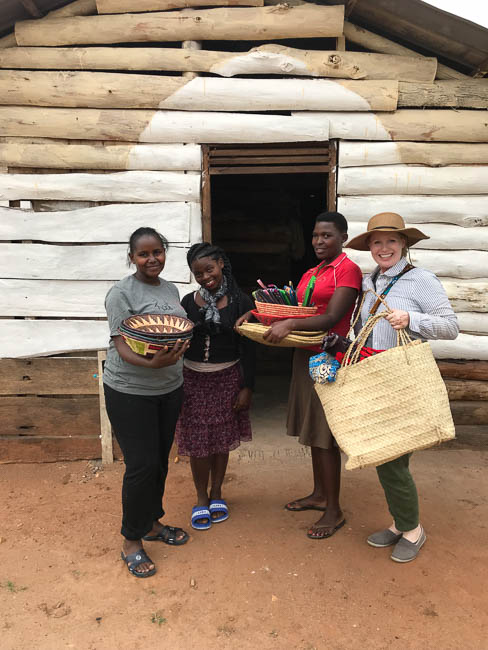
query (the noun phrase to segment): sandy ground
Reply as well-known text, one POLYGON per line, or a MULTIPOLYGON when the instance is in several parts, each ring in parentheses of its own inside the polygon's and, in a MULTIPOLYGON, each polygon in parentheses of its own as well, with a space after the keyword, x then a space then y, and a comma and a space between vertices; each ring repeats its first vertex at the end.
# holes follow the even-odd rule
MULTIPOLYGON (((416 562, 401 566, 389 560, 389 549, 374 549, 365 544, 366 535, 390 522, 374 469, 348 472, 343 475, 343 504, 348 524, 330 540, 307 540, 305 533, 317 512, 288 513, 282 504, 307 493, 310 486, 310 459, 304 449, 283 434, 285 405, 278 399, 271 408, 259 393, 254 413, 255 440, 232 454, 225 491, 232 518, 206 532, 193 532, 189 544, 176 548, 159 543, 146 544, 159 569, 155 577, 143 580, 131 577, 119 557, 120 484, 123 468, 121 462, 100 470, 95 462, 0 466, 0 554, 0 647, 4 650, 40 649, 133 650, 149 648, 316 649, 488 649, 488 617, 486 589, 488 582, 487 508, 488 495, 488 451, 441 448, 416 454, 413 463, 428 540, 416 562)), ((171 465, 166 501, 167 523, 189 527, 189 515, 194 498, 188 463, 171 465)))

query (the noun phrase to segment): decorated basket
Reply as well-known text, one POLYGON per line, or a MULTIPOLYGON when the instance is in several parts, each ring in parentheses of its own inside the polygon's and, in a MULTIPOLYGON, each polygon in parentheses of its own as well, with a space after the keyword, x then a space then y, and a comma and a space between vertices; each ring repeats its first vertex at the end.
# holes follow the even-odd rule
POLYGON ((250 339, 262 344, 274 347, 307 347, 320 345, 327 332, 322 332, 294 331, 280 341, 280 343, 271 343, 264 339, 264 334, 268 331, 269 327, 260 323, 242 323, 237 329, 241 335, 245 336, 250 339))
POLYGON ((268 326, 277 321, 284 320, 287 318, 307 318, 310 314, 302 315, 285 315, 287 316, 280 315, 276 315, 264 313, 257 310, 252 310, 253 316, 260 322, 268 326))
POLYGON ((317 314, 317 306, 309 307, 304 307, 300 305, 296 306, 260 302, 255 300, 256 309, 258 313, 276 317, 275 320, 282 320, 288 318, 309 317, 317 314))
POLYGON ((185 333, 193 331, 193 322, 186 318, 165 314, 142 314, 132 316, 124 320, 122 324, 124 328, 143 335, 157 336, 167 335, 179 337, 185 333))

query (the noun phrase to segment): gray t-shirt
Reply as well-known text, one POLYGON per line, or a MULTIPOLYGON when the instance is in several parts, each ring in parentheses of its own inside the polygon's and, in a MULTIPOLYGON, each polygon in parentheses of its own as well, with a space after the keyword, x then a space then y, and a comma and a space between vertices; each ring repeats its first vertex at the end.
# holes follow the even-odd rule
MULTIPOLYGON (((134 314, 153 313, 162 313, 185 317, 186 313, 180 304, 178 289, 174 284, 160 278, 160 285, 151 285, 137 280, 134 275, 130 275, 115 284, 108 292, 105 301, 111 337, 117 336, 119 326, 123 320, 134 314)), ((168 393, 180 387, 183 382, 182 370, 183 366, 182 360, 178 361, 175 365, 158 369, 147 368, 131 364, 123 360, 118 353, 111 338, 104 370, 103 379, 104 383, 115 390, 124 393, 140 395, 158 395, 168 393)))

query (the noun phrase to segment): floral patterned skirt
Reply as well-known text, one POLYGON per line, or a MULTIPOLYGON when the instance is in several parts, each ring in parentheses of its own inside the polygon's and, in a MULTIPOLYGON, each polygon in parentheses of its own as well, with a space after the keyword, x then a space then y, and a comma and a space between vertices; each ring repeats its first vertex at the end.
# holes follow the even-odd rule
POLYGON ((251 426, 248 409, 237 412, 232 409, 242 385, 240 363, 228 368, 214 372, 196 372, 184 366, 184 399, 180 417, 176 429, 176 437, 179 456, 205 457, 214 454, 224 454, 236 449, 241 443, 252 440, 251 426))

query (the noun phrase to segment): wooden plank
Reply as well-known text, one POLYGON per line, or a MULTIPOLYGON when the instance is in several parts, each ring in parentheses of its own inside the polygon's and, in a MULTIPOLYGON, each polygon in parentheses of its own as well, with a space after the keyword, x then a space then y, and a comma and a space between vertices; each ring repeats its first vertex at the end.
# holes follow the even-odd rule
MULTIPOLYGON (((483 313, 488 311, 488 280, 479 279, 473 280, 463 280, 444 277, 441 277, 440 280, 450 300, 454 310, 462 313, 467 312, 472 320, 477 317, 475 312, 483 313)), ((475 331, 483 332, 486 327, 477 321, 475 331)), ((463 317, 464 330, 467 325, 466 318, 468 317, 463 317)))
POLYGON ((23 46, 44 46, 104 44, 136 42, 154 42, 196 40, 268 40, 294 38, 334 37, 342 34, 343 24, 343 7, 337 6, 326 7, 306 4, 297 6, 282 5, 252 8, 242 8, 238 7, 139 14, 104 15, 55 19, 41 23, 34 21, 24 21, 16 24, 15 33, 17 44, 23 46))
POLYGON ((455 425, 485 425, 488 421, 488 403, 481 401, 451 401, 450 405, 455 425))
MULTIPOLYGON (((75 280, 79 278, 86 280, 118 280, 127 275, 127 244, 120 244, 65 246, 44 244, 18 244, 0 243, 0 277, 7 279, 75 280)), ((189 247, 172 246, 168 252, 163 277, 171 281, 186 283, 190 281, 190 273, 186 261, 186 253, 189 247)))
MULTIPOLYGON (((379 35, 346 21, 344 23, 344 34, 347 40, 360 45, 369 50, 386 54, 402 56, 416 56, 420 58, 419 67, 423 66, 423 57, 417 52, 379 35)), ((438 64, 436 76, 439 79, 466 79, 468 76, 443 64, 438 64)))
POLYGON ((457 339, 447 341, 441 340, 429 341, 433 350, 434 356, 438 359, 461 359, 484 360, 488 360, 488 336, 479 336, 467 334, 459 334, 457 339))
MULTIPOLYGON (((0 364, 0 395, 94 395, 98 397, 98 368, 96 358, 58 358, 54 359, 1 359, 0 364)), ((21 324, 26 323, 37 324, 43 321, 17 321, 21 324)), ((107 327, 106 323, 101 324, 107 327)))
POLYGON ((437 167, 438 166, 469 164, 488 164, 488 144, 450 143, 390 142, 352 142, 344 141, 340 143, 339 160, 340 167, 355 167, 375 165, 418 164, 437 167))
POLYGON ((212 242, 211 204, 211 180, 209 156, 209 147, 205 145, 202 148, 202 196, 201 200, 202 204, 202 233, 203 241, 208 242, 212 242))
POLYGON ((394 111, 398 106, 398 81, 307 79, 252 79, 211 77, 188 79, 170 76, 83 71, 32 71, 0 70, 0 104, 13 105, 140 109, 153 108, 180 110, 238 111, 283 110, 394 111))
POLYGON ((488 381, 488 361, 445 360, 436 362, 443 377, 467 380, 475 380, 488 381))
POLYGON ((98 201, 149 202, 172 201, 199 201, 200 193, 200 180, 198 176, 188 175, 180 172, 138 171, 128 171, 115 173, 99 174, 76 173, 70 174, 0 174, 0 199, 10 200, 35 199, 60 199, 98 201))
POLYGON ((113 463, 112 427, 107 413, 103 383, 103 376, 104 364, 106 360, 106 351, 98 351, 97 357, 98 365, 99 393, 99 412, 102 461, 104 465, 113 463))
MULTIPOLYGON (((51 355, 84 350, 97 350, 107 348, 109 343, 109 329, 106 321, 78 320, 11 320, 3 319, 0 331, 0 358, 7 358, 17 359, 51 355)), ((98 379, 98 374, 96 369, 94 379, 98 379)), ((83 391, 74 389, 75 394, 83 391)), ((98 383, 95 390, 98 395, 98 383)), ((70 392, 63 390, 63 394, 70 392)), ((19 389, 16 393, 22 393, 19 389)))
POLYGON ((170 10, 189 7, 220 6, 249 6, 260 7, 264 6, 264 0, 97 0, 97 9, 99 14, 113 14, 139 12, 165 11, 170 10))
MULTIPOLYGON (((457 314, 460 331, 464 333, 473 334, 479 334, 488 335, 488 313, 479 311, 471 312, 462 311, 457 314)), ((485 304, 488 299, 488 295, 485 292, 484 296, 485 300, 485 304)), ((455 306, 452 307, 456 310, 455 306)))
POLYGON ((296 117, 271 115, 250 115, 237 113, 221 114, 203 112, 90 109, 72 109, 29 107, 0 107, 0 136, 62 138, 88 140, 107 140, 164 143, 258 143, 328 141, 328 123, 326 119, 305 114, 296 117))
MULTIPOLYGON (((413 264, 430 270, 440 277, 446 277, 468 279, 486 278, 486 271, 488 267, 488 252, 484 251, 458 251, 454 254, 450 251, 437 250, 439 251, 418 249, 415 247, 409 250, 413 264)), ((369 251, 356 251, 348 248, 347 253, 350 258, 361 266, 363 272, 371 272, 376 266, 369 251)))
POLYGON ((421 194, 485 194, 488 186, 488 166, 454 166, 435 168, 407 165, 387 165, 383 166, 340 168, 338 176, 338 193, 349 195, 374 193, 375 194, 421 194))
POLYGON ((290 155, 286 156, 277 156, 269 155, 267 156, 244 156, 240 157, 234 156, 229 157, 219 156, 211 156, 212 165, 218 166, 233 165, 259 165, 289 163, 287 164, 308 163, 318 163, 328 164, 329 160, 329 155, 312 155, 294 156, 290 155))
POLYGON ((254 74, 267 75, 325 77, 334 78, 380 80, 389 79, 407 81, 433 82, 438 62, 433 58, 423 58, 423 64, 419 66, 417 57, 394 56, 362 52, 320 51, 296 49, 273 43, 256 47, 247 52, 230 52, 203 50, 184 50, 180 48, 136 47, 21 47, 0 51, 0 68, 17 69, 91 70, 179 71, 208 72, 226 77, 254 74))
POLYGON ((236 167, 222 167, 212 166, 210 170, 211 175, 249 174, 280 174, 289 173, 293 174, 300 173, 327 173, 331 168, 327 165, 288 165, 266 166, 258 165, 250 167, 246 166, 236 167))
POLYGON ((0 240, 23 240, 27 239, 50 242, 100 242, 107 243, 128 241, 132 232, 138 228, 149 224, 164 234, 170 243, 186 243, 190 241, 190 217, 192 209, 199 213, 199 204, 179 202, 175 201, 143 204, 114 204, 57 212, 29 212, 13 208, 0 208, 0 240))
POLYGON ((488 381, 463 380, 459 379, 446 379, 445 382, 449 397, 450 400, 455 401, 474 401, 483 400, 488 402, 488 381))
MULTIPOLYGON (((487 226, 467 228, 457 225, 439 224, 428 224, 422 225, 422 232, 430 237, 430 239, 421 241, 414 245, 416 249, 444 250, 464 250, 468 249, 488 251, 488 230, 487 226)), ((350 239, 365 231, 364 222, 354 222, 348 221, 348 232, 350 239)), ((488 276, 488 267, 485 275, 488 276)))
POLYGON ((90 437, 99 434, 99 401, 97 396, 91 396, 87 397, 75 396, 55 398, 36 396, 0 397, 0 436, 21 436, 38 437, 51 436, 69 437, 73 436, 90 437))
POLYGON ((488 108, 488 85, 485 79, 472 80, 460 80, 438 81, 434 83, 400 82, 399 87, 398 106, 403 107, 446 107, 465 108, 484 109, 488 108))
POLYGON ((0 144, 0 164, 12 167, 46 167, 56 169, 147 170, 162 171, 185 170, 201 170, 201 156, 200 147, 195 144, 182 145, 178 144, 115 144, 99 142, 95 144, 71 144, 47 143, 37 144, 17 142, 0 144))
POLYGON ((338 197, 338 209, 349 220, 367 222, 371 216, 387 210, 401 214, 407 222, 412 224, 445 223, 459 225, 465 227, 488 226, 488 195, 431 196, 419 195, 377 195, 346 196, 338 197))
MULTIPOLYGON (((330 138, 353 140, 406 141, 480 142, 485 144, 488 140, 488 123, 484 111, 428 109, 423 110, 413 109, 400 109, 391 113, 376 113, 354 112, 341 113, 337 111, 322 112, 314 113, 317 118, 321 116, 329 122, 330 138)), ((295 116, 301 115, 293 112, 295 116)))
POLYGON ((327 186, 326 190, 327 194, 327 208, 330 212, 336 210, 337 198, 337 146, 333 143, 331 143, 330 150, 330 171, 327 180, 327 186))
MULTIPOLYGON (((0 292, 2 299, 0 306, 0 316, 19 317, 54 317, 77 318, 82 317, 105 318, 104 298, 114 281, 60 280, 34 280, 0 279, 0 292)), ((175 283, 181 297, 198 287, 194 283, 175 283)), ((193 243, 201 241, 201 226, 199 221, 200 235, 192 239, 193 243)))
POLYGON ((221 156, 237 157, 270 156, 282 156, 286 154, 288 156, 313 155, 329 157, 329 145, 317 145, 314 143, 305 143, 300 147, 296 147, 296 143, 280 143, 272 147, 248 148, 233 148, 232 145, 224 146, 209 147, 209 157, 211 161, 221 156))
POLYGON ((68 461, 100 458, 100 441, 98 436, 88 437, 58 437, 46 438, 21 436, 23 437, 0 437, 0 464, 13 463, 35 463, 68 461))

